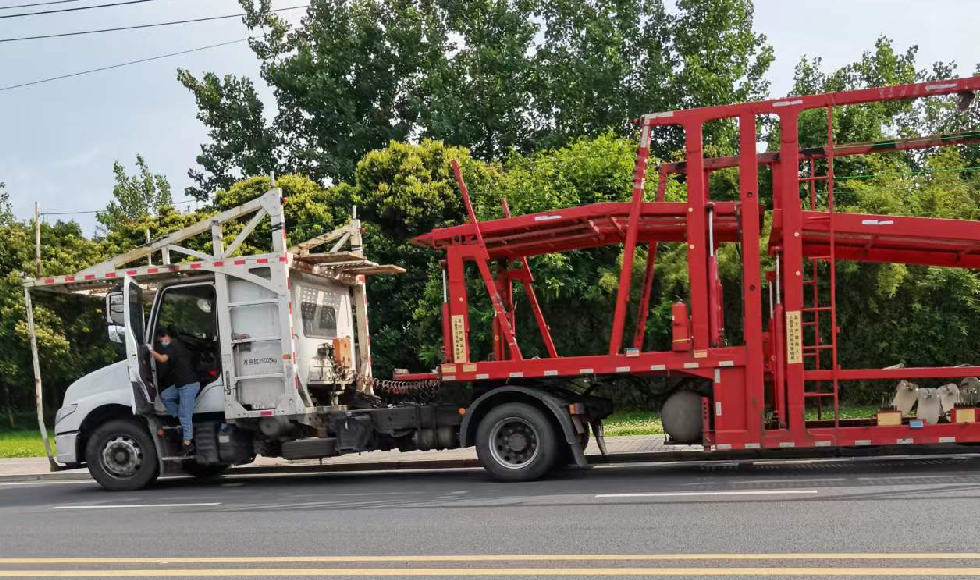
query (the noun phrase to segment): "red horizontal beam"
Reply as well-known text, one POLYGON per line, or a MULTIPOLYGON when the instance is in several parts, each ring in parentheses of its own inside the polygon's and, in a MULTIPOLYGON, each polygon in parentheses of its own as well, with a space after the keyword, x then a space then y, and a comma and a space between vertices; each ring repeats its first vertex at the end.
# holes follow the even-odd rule
MULTIPOLYGON (((971 144, 980 142, 980 132, 973 131, 953 134, 942 134, 885 141, 847 143, 834 146, 833 151, 834 157, 850 156, 884 152, 923 149, 934 147, 971 144)), ((740 158, 736 156, 725 156, 704 159, 704 169, 711 171, 739 166, 740 158)), ((823 159, 827 157, 828 147, 802 148, 799 154, 800 160, 811 159, 823 159)), ((758 154, 758 164, 770 165, 780 160, 780 153, 777 151, 758 154)), ((675 162, 662 165, 663 171, 667 173, 685 174, 687 162, 675 162)))
POLYGON ((791 96, 785 98, 649 114, 642 117, 642 121, 652 126, 683 124, 690 122, 704 122, 717 119, 736 117, 746 113, 758 115, 767 114, 778 114, 786 110, 799 109, 803 110, 833 106, 853 105, 874 102, 905 100, 975 91, 980 90, 980 77, 965 78, 891 86, 803 96, 791 96))

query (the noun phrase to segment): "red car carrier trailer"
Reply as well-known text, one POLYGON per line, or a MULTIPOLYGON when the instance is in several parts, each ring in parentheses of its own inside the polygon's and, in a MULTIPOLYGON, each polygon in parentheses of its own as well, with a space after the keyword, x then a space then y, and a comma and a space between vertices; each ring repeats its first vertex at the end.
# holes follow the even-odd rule
MULTIPOLYGON (((837 108, 879 102, 952 96, 967 108, 980 85, 978 77, 649 114, 637 120, 640 136, 630 202, 592 204, 511 217, 505 200, 502 219, 478 221, 458 163, 451 163, 468 216, 467 223, 422 234, 413 243, 444 253, 443 361, 433 373, 396 373, 393 381, 372 378, 365 276, 401 272, 368 260, 356 219, 335 232, 289 246, 279 190, 74 275, 26 280, 24 288, 33 343, 32 292, 41 290, 104 296, 110 337, 126 346, 126 360, 91 374, 70 387, 55 422, 57 457, 48 452, 53 469, 86 465, 108 489, 137 489, 162 474, 210 475, 263 454, 301 460, 379 449, 430 450, 475 446, 482 465, 498 480, 535 480, 563 464, 589 465, 583 451, 591 435, 603 451, 602 420, 614 410, 611 401, 590 395, 590 387, 628 377, 675 377, 666 393, 662 420, 670 442, 703 445, 705 452, 759 454, 791 448, 835 453, 844 448, 903 449, 980 443, 974 393, 961 398, 960 387, 918 390, 904 379, 963 379, 967 391, 979 385, 980 366, 841 369, 837 349, 844 335, 837 322, 836 265, 840 260, 980 268, 980 221, 843 213, 834 208, 836 157, 979 143, 980 131, 933 135, 875 143, 834 143, 834 115, 837 108), (622 244, 623 256, 606 351, 570 357, 559 352, 535 293, 530 257, 622 244), (144 346, 166 320, 198 320, 199 329, 177 328, 208 360, 195 415, 196 456, 177 456, 176 428, 157 400, 156 372, 144 346), (644 340, 660 242, 686 245, 688 295, 673 304, 670 350, 645 350, 644 340), (840 383, 873 380, 900 381, 893 409, 860 420, 840 417, 840 383), (475 264, 493 309, 492 350, 479 357, 471 348, 467 264, 475 264), (726 333, 717 252, 722 243, 738 246, 742 274, 738 336, 726 333), (684 132, 684 161, 661 164, 654 201, 643 199, 653 132, 668 125, 684 132), (738 155, 715 158, 703 157, 704 126, 722 119, 738 127, 738 155), (516 332, 518 308, 513 286, 523 287, 521 316, 532 316, 547 356, 525 358, 516 332), (809 110, 825 111, 828 140, 823 146, 801 149, 798 136, 800 115, 809 110), (708 186, 713 171, 737 168, 738 200, 712 201, 708 186), (234 255, 265 217, 272 223, 272 252, 253 256, 234 255), (763 116, 779 121, 779 150, 758 153, 756 129, 763 116), (637 245, 647 246, 639 300, 630 297, 637 245), (665 201, 668 175, 677 175, 687 188, 685 201, 665 201), (761 166, 770 166, 772 205, 766 208, 759 200, 761 166), (198 235, 210 236, 212 255, 178 245, 198 235), (222 227, 252 215, 232 243, 225 246, 222 227), (142 295, 154 293, 149 322, 143 318, 142 295), (818 409, 818 420, 806 420, 807 399, 818 409), (188 254, 197 261, 171 262, 170 252, 188 254), (763 271, 764 249, 774 267, 763 271), (329 242, 332 250, 315 254, 314 249, 329 242)), ((37 347, 33 344, 41 432, 46 438, 37 347)))
POLYGON ((445 251, 448 282, 444 310, 444 343, 447 360, 432 377, 445 382, 557 385, 574 378, 599 378, 625 375, 689 377, 693 380, 667 399, 662 420, 669 436, 681 443, 702 442, 706 450, 726 450, 917 445, 980 442, 980 427, 973 413, 944 408, 939 420, 928 421, 886 413, 863 419, 841 419, 839 411, 840 382, 921 378, 968 378, 980 374, 980 366, 844 369, 837 364, 841 329, 837 326, 835 269, 838 260, 971 268, 980 267, 980 221, 843 213, 834 209, 834 161, 837 157, 978 143, 980 131, 925 136, 877 143, 834 143, 834 109, 862 104, 955 95, 962 107, 969 106, 980 84, 978 77, 648 114, 637 120, 640 130, 631 202, 587 205, 478 223, 457 165, 453 165, 470 222, 417 237, 417 244, 445 251), (527 257, 620 243, 624 251, 607 352, 586 356, 560 356, 536 299, 527 257), (671 351, 644 351, 644 330, 649 311, 657 243, 678 242, 687 244, 688 300, 674 305, 671 351), (469 320, 464 263, 476 262, 495 311, 493 360, 472 358, 468 340, 469 320), (716 250, 724 243, 740 245, 742 276, 741 342, 726 345, 716 250), (680 127, 685 139, 684 161, 662 164, 655 201, 643 200, 652 132, 663 126, 680 127), (520 282, 548 353, 546 358, 524 359, 514 330, 513 283, 520 282), (738 123, 738 156, 703 158, 704 124, 721 120, 738 123), (806 110, 825 110, 828 141, 822 146, 801 149, 798 137, 799 116, 806 110), (708 186, 711 173, 726 168, 738 169, 739 201, 712 201, 708 186), (756 127, 764 115, 779 121, 779 151, 758 153, 756 127), (634 257, 638 244, 647 244, 647 260, 639 303, 629 304, 634 257), (684 174, 686 201, 664 201, 668 174, 684 174), (759 205, 760 167, 771 166, 772 208, 759 205), (763 273, 760 257, 764 219, 771 220, 768 248, 776 269, 763 273), (809 398, 830 416, 807 422, 804 407, 809 398), (816 279, 819 262, 828 264, 829 291, 822 291, 816 279), (636 327, 629 342, 623 342, 629 308, 636 308, 636 327))

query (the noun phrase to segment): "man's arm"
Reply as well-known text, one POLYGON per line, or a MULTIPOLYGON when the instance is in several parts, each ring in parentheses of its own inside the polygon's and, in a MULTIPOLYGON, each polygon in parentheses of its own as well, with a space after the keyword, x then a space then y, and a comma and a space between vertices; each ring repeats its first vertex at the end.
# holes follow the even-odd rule
POLYGON ((157 362, 162 364, 167 363, 169 359, 169 355, 165 354, 161 354, 157 352, 151 347, 149 351, 151 355, 157 362))

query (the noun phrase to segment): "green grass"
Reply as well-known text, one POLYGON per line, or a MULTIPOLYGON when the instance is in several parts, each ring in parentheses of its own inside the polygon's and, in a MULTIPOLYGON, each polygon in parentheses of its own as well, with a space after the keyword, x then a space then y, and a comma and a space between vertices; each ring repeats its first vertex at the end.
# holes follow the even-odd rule
POLYGON ((604 436, 617 436, 663 434, 660 412, 636 411, 633 412, 621 412, 613 414, 603 421, 604 436))
MULTIPOLYGON (((16 430, 0 431, 0 459, 13 458, 44 457, 45 453, 44 446, 40 434, 37 429, 32 430, 16 430)), ((49 440, 51 440, 53 451, 53 433, 49 433, 49 440)))
MULTIPOLYGON (((603 422, 605 435, 610 437, 619 436, 664 434, 659 412, 643 411, 614 413, 603 422)), ((875 417, 878 406, 851 406, 841 408, 840 413, 841 419, 852 419, 871 418, 875 417)), ((806 420, 817 420, 817 413, 815 409, 806 411, 806 420)), ((824 410, 823 419, 828 420, 833 418, 832 408, 824 410)))

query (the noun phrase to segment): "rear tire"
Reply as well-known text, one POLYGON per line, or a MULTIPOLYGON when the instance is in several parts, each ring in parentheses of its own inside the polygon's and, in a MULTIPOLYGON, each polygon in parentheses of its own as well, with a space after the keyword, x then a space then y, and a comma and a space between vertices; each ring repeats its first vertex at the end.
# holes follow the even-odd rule
POLYGON ((132 491, 142 489, 154 481, 159 475, 158 455, 152 437, 145 427, 134 420, 128 419, 117 419, 100 426, 88 439, 86 447, 86 460, 90 474, 104 489, 111 491, 132 491))
POLYGON ((522 403, 508 403, 489 411, 479 424, 476 436, 476 448, 479 461, 492 477, 499 481, 531 481, 543 476, 554 466, 560 455, 557 436, 553 426, 543 412, 530 405, 522 403))

